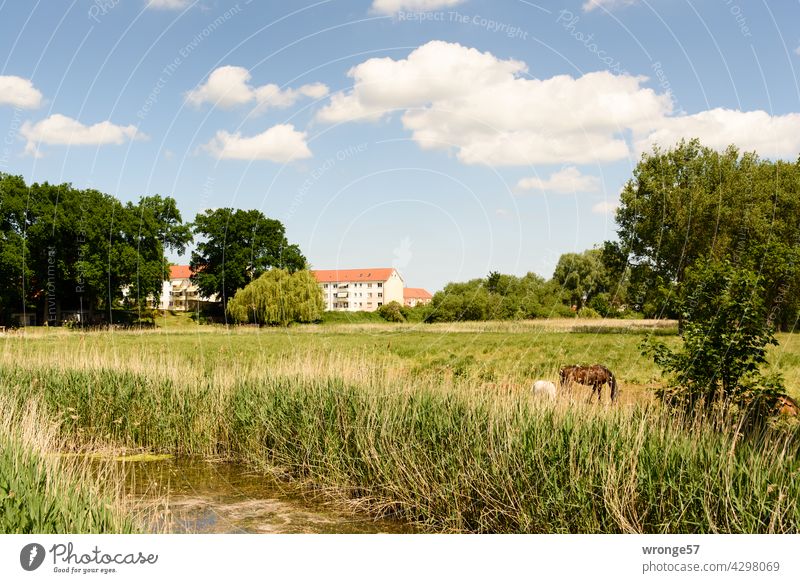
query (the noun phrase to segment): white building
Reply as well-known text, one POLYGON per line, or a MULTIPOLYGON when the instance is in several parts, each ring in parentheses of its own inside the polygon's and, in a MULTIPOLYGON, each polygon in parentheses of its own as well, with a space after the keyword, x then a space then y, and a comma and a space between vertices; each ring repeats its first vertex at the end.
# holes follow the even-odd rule
POLYGON ((404 301, 404 281, 401 275, 393 268, 372 268, 368 269, 314 270, 312 272, 322 291, 326 310, 331 311, 375 311, 386 303, 395 301, 402 305, 404 301))
POLYGON ((162 310, 191 311, 198 309, 199 304, 218 301, 216 296, 209 298, 201 296, 198 287, 190 280, 192 273, 189 265, 170 265, 170 279, 163 282, 161 295, 158 308, 162 310))

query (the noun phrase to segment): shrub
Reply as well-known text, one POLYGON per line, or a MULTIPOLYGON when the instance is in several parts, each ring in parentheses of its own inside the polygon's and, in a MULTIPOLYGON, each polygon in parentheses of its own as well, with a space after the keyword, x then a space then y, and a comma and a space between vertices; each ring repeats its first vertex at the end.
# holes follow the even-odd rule
POLYGON ((766 363, 766 350, 768 345, 777 345, 764 300, 763 282, 761 276, 746 268, 736 267, 727 261, 703 261, 688 270, 681 305, 683 323, 680 333, 684 345, 675 352, 661 343, 647 341, 642 348, 670 377, 669 386, 659 394, 672 404, 691 410, 700 403, 707 407, 720 403, 742 406, 754 401, 758 394, 777 394, 783 391, 780 377, 763 377, 759 368, 766 363))
POLYGON ((385 320, 389 322, 406 322, 408 309, 403 306, 396 301, 393 301, 381 306, 378 311, 379 315, 385 320))

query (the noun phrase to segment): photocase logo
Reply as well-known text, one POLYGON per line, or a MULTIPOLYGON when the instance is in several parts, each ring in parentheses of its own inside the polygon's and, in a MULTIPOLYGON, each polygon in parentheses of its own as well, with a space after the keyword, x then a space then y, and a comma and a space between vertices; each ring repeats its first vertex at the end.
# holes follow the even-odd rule
POLYGON ((33 571, 40 567, 45 558, 45 550, 43 546, 37 543, 30 543, 23 547, 20 553, 20 563, 23 569, 27 571, 33 571))

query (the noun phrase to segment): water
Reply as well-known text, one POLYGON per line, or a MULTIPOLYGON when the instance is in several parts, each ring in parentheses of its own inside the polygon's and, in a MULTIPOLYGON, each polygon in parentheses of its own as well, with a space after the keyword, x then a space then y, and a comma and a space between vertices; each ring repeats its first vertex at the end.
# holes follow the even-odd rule
POLYGON ((156 532, 196 533, 413 533, 413 527, 398 521, 379 519, 356 513, 342 506, 314 499, 293 486, 256 472, 241 464, 217 462, 191 458, 178 458, 152 461, 121 462, 126 474, 127 494, 143 505, 159 502, 159 510, 150 527, 156 532))

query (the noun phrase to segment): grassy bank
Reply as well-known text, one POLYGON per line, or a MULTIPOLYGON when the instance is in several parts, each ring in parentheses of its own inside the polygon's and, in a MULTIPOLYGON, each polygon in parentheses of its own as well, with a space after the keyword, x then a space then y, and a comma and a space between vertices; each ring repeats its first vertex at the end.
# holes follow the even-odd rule
POLYGON ((213 364, 163 355, 149 360, 132 350, 114 360, 109 354, 88 349, 47 361, 41 352, 20 351, 0 369, 0 393, 17 407, 37 401, 74 444, 103 442, 170 453, 229 457, 295 478, 343 499, 359 500, 360 507, 377 514, 388 513, 424 524, 431 530, 469 532, 797 532, 800 521, 800 466, 796 442, 784 435, 758 441, 739 440, 733 433, 681 428, 646 401, 613 408, 584 405, 584 394, 559 400, 555 405, 534 402, 524 384, 488 382, 468 365, 465 374, 438 371, 410 373, 391 358, 374 359, 371 352, 295 350, 250 361, 232 352, 212 353, 213 364))
POLYGON ((122 500, 112 489, 119 480, 110 474, 110 469, 97 462, 92 468, 85 457, 65 457, 58 454, 65 444, 54 423, 31 407, 32 400, 23 408, 0 396, 0 533, 39 534, 74 533, 131 533, 136 531, 136 526, 122 500))

